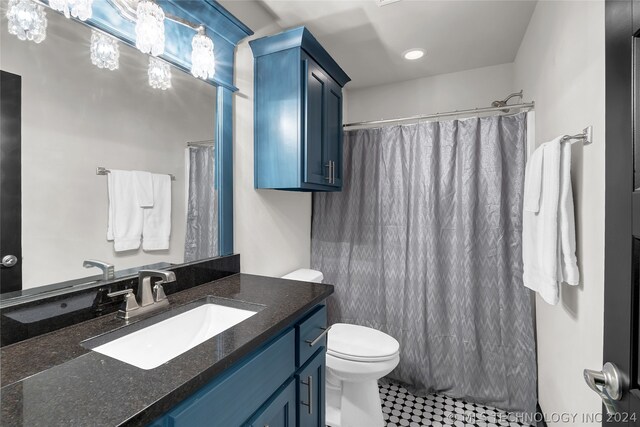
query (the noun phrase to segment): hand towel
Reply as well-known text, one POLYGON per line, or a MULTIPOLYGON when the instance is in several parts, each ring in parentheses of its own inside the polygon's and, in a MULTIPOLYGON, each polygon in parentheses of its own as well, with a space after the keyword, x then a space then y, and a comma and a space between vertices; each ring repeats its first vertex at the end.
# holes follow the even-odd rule
POLYGON ((152 175, 150 172, 142 171, 132 171, 134 179, 136 186, 136 191, 138 202, 140 207, 145 208, 153 207, 154 203, 153 192, 153 184, 152 175))
POLYGON ((525 170, 525 180, 524 199, 527 207, 523 213, 523 280, 525 286, 539 293, 546 302, 553 305, 557 304, 559 299, 558 284, 558 210, 560 190, 561 137, 540 146, 534 153, 525 170), (538 199, 537 212, 533 202, 538 199), (538 157, 542 158, 540 162, 535 160, 538 157))
POLYGON ((108 186, 108 196, 109 200, 108 219, 107 240, 114 241, 114 250, 118 252, 139 249, 143 226, 143 212, 139 205, 136 190, 136 186, 133 175, 130 171, 112 170, 107 174, 108 186))
POLYGON ((152 174, 154 204, 152 208, 147 208, 143 209, 144 213, 143 233, 143 250, 148 251, 161 250, 165 250, 169 249, 169 243, 171 228, 171 179, 169 175, 152 174))

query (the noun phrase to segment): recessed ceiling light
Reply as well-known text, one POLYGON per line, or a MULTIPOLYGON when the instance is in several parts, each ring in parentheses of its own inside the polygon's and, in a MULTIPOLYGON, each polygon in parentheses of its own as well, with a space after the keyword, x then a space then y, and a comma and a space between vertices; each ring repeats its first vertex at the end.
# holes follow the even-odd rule
POLYGON ((422 49, 416 48, 418 49, 411 49, 404 52, 403 57, 408 60, 416 60, 424 56, 425 52, 423 49, 422 49))

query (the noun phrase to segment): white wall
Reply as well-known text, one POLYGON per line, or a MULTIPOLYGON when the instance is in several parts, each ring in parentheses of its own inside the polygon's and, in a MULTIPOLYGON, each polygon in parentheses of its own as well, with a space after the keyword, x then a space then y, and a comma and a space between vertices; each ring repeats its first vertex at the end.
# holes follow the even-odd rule
POLYGON ((445 74, 361 89, 346 90, 345 123, 381 119, 385 119, 487 106, 494 100, 503 98, 513 91, 513 63, 481 68, 454 73, 445 74))
MULTIPOLYGON (((308 268, 310 263, 311 194, 283 191, 254 189, 253 88, 253 55, 246 39, 237 47, 236 55, 235 83, 239 90, 234 99, 234 251, 241 254, 241 269, 243 273, 257 274, 271 276, 280 276, 298 268, 308 268)), ((280 28, 274 25, 255 32, 254 38, 279 32, 280 28)))
POLYGON ((47 39, 40 44, 21 41, 5 32, 6 19, 1 20, 2 47, 1 68, 22 76, 22 132, 23 288, 100 273, 95 269, 87 270, 82 267, 83 259, 94 258, 114 263, 117 270, 157 262, 183 262, 185 225, 184 188, 184 149, 187 141, 210 139, 214 136, 215 112, 215 88, 173 68, 173 88, 164 92, 148 87, 146 69, 149 57, 121 44, 120 69, 115 71, 101 70, 91 64, 89 52, 90 29, 48 11, 47 39), (178 180, 172 184, 172 232, 169 250, 153 252, 133 251, 115 254, 112 243, 106 240, 107 214, 107 178, 94 173, 97 166, 118 169, 135 169, 174 174, 178 180))
POLYGON ((588 125, 594 125, 594 142, 591 146, 574 145, 572 151, 572 178, 576 209, 577 253, 582 279, 578 287, 563 286, 559 306, 549 306, 538 297, 536 302, 537 314, 539 401, 543 412, 600 413, 601 401, 585 384, 582 375, 583 368, 601 369, 602 365, 603 341, 604 275, 605 114, 604 1, 557 2, 541 1, 537 6, 515 61, 515 83, 517 88, 523 88, 527 98, 536 101, 536 141, 540 143, 562 134, 579 132, 588 125))

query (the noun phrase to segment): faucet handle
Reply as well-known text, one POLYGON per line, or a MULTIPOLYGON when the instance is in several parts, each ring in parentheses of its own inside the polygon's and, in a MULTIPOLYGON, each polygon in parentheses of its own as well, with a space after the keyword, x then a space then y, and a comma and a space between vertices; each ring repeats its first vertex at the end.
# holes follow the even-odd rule
POLYGON ((153 288, 153 298, 155 302, 157 302, 168 299, 164 291, 162 284, 164 282, 158 282, 153 288))
POLYGON ((124 299, 123 306, 122 310, 126 313, 139 308, 139 306, 133 293, 133 289, 124 289, 124 290, 112 292, 107 294, 107 296, 112 298, 117 296, 124 295, 124 299))

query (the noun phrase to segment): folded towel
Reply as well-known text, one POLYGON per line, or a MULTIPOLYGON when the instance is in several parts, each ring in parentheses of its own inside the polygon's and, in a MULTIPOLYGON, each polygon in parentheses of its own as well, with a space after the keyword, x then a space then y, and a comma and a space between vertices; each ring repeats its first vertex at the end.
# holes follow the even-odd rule
POLYGON ((153 208, 149 208, 143 209, 144 213, 144 218, 142 234, 143 234, 143 250, 148 251, 169 249, 169 243, 171 228, 171 179, 169 175, 152 174, 153 184, 153 195, 154 203, 153 208))
POLYGON ((139 249, 143 226, 143 212, 139 205, 134 177, 133 173, 129 171, 111 170, 107 177, 109 202, 108 219, 107 240, 114 241, 114 250, 117 252, 139 249))
POLYGON ((574 207, 572 191, 571 174, 571 143, 563 143, 561 152, 560 181, 559 218, 560 249, 560 265, 558 279, 559 284, 563 282, 574 286, 579 284, 579 270, 577 264, 577 259, 575 254, 576 248, 574 207))
POLYGON ((137 199, 140 207, 145 208, 153 207, 154 203, 153 192, 153 184, 152 175, 150 172, 140 171, 132 171, 134 177, 134 181, 136 185, 136 189, 137 199))
POLYGON ((531 157, 527 163, 525 173, 524 196, 524 209, 525 211, 537 213, 540 208, 542 185, 542 181, 543 155, 544 149, 542 148, 535 150, 531 157))
POLYGON ((559 284, 565 281, 571 284, 578 284, 579 276, 575 254, 575 230, 570 171, 571 157, 570 144, 561 144, 561 136, 552 141, 545 143, 536 150, 527 164, 525 174, 523 225, 523 280, 525 286, 537 292, 548 303, 554 305, 559 302, 559 284))

